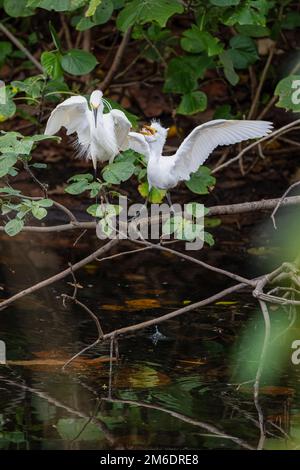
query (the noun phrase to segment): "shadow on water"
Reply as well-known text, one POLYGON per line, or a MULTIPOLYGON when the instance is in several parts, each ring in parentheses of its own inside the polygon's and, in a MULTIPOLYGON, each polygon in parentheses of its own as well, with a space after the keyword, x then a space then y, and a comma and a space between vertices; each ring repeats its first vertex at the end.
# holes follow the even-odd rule
MULTIPOLYGON (((90 318, 76 305, 69 303, 63 308, 61 294, 72 292, 72 278, 63 281, 24 298, 2 312, 0 317, 1 339, 7 347, 7 364, 0 366, 0 449, 140 449, 155 448, 240 449, 256 448, 260 436, 259 419, 253 400, 253 383, 263 337, 263 324, 251 295, 243 293, 160 325, 158 341, 153 341, 154 327, 119 340, 120 361, 112 363, 112 373, 110 377, 109 344, 100 345, 75 361, 62 373, 62 365, 74 354, 95 340, 97 332, 90 318)), ((227 286, 229 282, 212 276, 170 256, 145 253, 114 261, 90 264, 76 274, 79 285, 79 298, 98 315, 105 332, 153 317, 188 304, 227 286)), ((17 241, 2 240, 1 268, 2 280, 0 296, 4 298, 60 270, 73 258, 78 259, 91 251, 93 242, 86 235, 73 250, 71 238, 49 235, 33 239, 28 235, 24 235, 17 241), (5 290, 11 285, 11 293, 5 290)), ((289 353, 292 338, 283 336, 277 340, 288 354, 279 356, 271 353, 261 387, 260 402, 264 414, 266 435, 264 448, 287 448, 300 445, 300 412, 297 402, 299 395, 299 369, 291 364, 289 353)), ((298 327, 296 322, 291 329, 293 338, 297 339, 298 327)))

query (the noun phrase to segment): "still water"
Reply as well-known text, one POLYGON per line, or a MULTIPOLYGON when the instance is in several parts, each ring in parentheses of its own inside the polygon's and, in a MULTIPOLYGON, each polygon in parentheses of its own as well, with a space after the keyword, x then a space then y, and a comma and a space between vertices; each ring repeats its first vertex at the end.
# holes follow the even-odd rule
MULTIPOLYGON (((253 380, 257 369, 264 331, 264 326, 251 293, 243 292, 159 325, 159 336, 155 327, 119 339, 119 362, 112 361, 110 372, 109 344, 99 345, 62 370, 63 364, 77 352, 95 340, 98 333, 91 319, 80 307, 70 303, 63 306, 61 294, 72 294, 72 277, 25 297, 0 313, 0 339, 6 343, 8 364, 0 366, 0 449, 241 449, 256 448, 260 439, 259 416, 253 398, 253 380)), ((79 300, 85 303, 100 319, 104 332, 155 317, 201 299, 230 285, 228 280, 208 273, 186 262, 167 255, 147 252, 100 263, 95 262, 76 273, 79 300)), ((288 334, 279 335, 290 323, 289 313, 273 309, 271 313, 274 336, 262 379, 259 402, 265 423, 266 434, 263 446, 267 449, 300 447, 300 422, 299 395, 300 366, 291 364, 291 341, 300 338, 300 328, 295 321, 288 334)), ((1 239, 1 300, 61 270, 71 261, 79 260, 97 247, 93 234, 85 234, 73 248, 75 234, 23 234, 14 240, 1 239)), ((210 263, 217 265, 221 259, 224 267, 240 273, 251 270, 256 274, 260 263, 256 257, 252 268, 234 248, 228 257, 219 248, 210 263)))

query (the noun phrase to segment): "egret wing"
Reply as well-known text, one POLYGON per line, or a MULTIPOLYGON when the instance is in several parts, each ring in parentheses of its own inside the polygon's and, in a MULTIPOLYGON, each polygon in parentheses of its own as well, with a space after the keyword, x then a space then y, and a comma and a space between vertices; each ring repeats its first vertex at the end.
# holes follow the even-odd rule
POLYGON ((114 127, 116 139, 119 150, 124 150, 128 149, 128 135, 131 128, 132 127, 130 122, 126 116, 123 112, 117 109, 113 109, 109 112, 112 116, 114 123, 114 127))
POLYGON ((130 132, 129 135, 129 148, 133 150, 138 153, 142 154, 146 159, 148 161, 150 157, 150 148, 145 138, 142 134, 135 132, 130 132))
POLYGON ((211 121, 196 127, 182 143, 173 157, 174 161, 174 165, 173 169, 178 177, 178 181, 189 179, 190 174, 196 171, 206 160, 215 148, 220 145, 229 145, 241 142, 245 140, 263 137, 272 131, 273 123, 266 121, 244 120, 224 120, 220 119, 211 121))
POLYGON ((45 131, 45 134, 52 135, 58 132, 61 127, 65 127, 67 131, 67 135, 69 135, 76 132, 78 137, 78 143, 85 146, 90 144, 91 135, 90 134, 90 118, 91 112, 89 109, 87 101, 83 96, 74 96, 67 99, 56 107, 52 112, 48 120, 45 131))

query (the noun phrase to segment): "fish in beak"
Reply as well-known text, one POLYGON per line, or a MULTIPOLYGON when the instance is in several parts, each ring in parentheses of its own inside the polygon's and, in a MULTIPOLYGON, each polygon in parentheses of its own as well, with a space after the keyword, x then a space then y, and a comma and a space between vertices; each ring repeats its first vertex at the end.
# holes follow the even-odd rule
POLYGON ((140 132, 142 134, 147 136, 151 136, 155 135, 157 131, 153 127, 146 125, 145 124, 140 132))

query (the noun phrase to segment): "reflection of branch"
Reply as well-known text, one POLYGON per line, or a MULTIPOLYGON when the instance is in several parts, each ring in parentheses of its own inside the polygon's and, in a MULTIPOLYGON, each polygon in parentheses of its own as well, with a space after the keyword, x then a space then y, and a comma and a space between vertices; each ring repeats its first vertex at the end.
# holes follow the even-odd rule
POLYGON ((88 313, 95 323, 97 330, 98 334, 98 338, 92 343, 81 350, 70 358, 63 366, 62 370, 66 370, 64 369, 74 360, 78 357, 94 347, 101 341, 104 335, 100 322, 97 316, 84 304, 77 299, 75 293, 72 297, 66 294, 62 295, 63 300, 64 304, 66 300, 67 299, 73 302, 77 305, 79 306, 88 313))
POLYGON ((160 411, 189 424, 199 427, 215 435, 220 438, 228 439, 234 442, 244 448, 251 450, 255 450, 254 448, 241 439, 231 435, 227 434, 220 430, 216 427, 208 423, 200 421, 194 419, 177 412, 165 408, 159 405, 154 405, 143 402, 131 400, 126 400, 110 398, 102 398, 102 402, 103 401, 111 403, 126 404, 139 407, 160 411))
POLYGON ((259 421, 260 427, 260 437, 258 445, 256 450, 262 450, 263 448, 266 435, 265 430, 265 425, 264 418, 261 406, 259 402, 259 393, 260 381, 262 374, 264 366, 266 355, 270 340, 271 324, 267 306, 265 302, 259 300, 261 311, 263 315, 265 326, 265 332, 263 344, 261 353, 258 367, 255 379, 254 388, 254 401, 258 414, 259 421))
POLYGON ((88 419, 92 423, 96 425, 104 434, 106 438, 111 444, 115 444, 115 439, 108 429, 105 423, 96 418, 92 416, 87 415, 81 411, 73 408, 63 403, 52 397, 46 393, 24 384, 5 378, 7 377, 0 376, 0 380, 10 385, 30 392, 45 400, 49 403, 54 405, 55 407, 63 409, 69 413, 81 418, 88 419))

